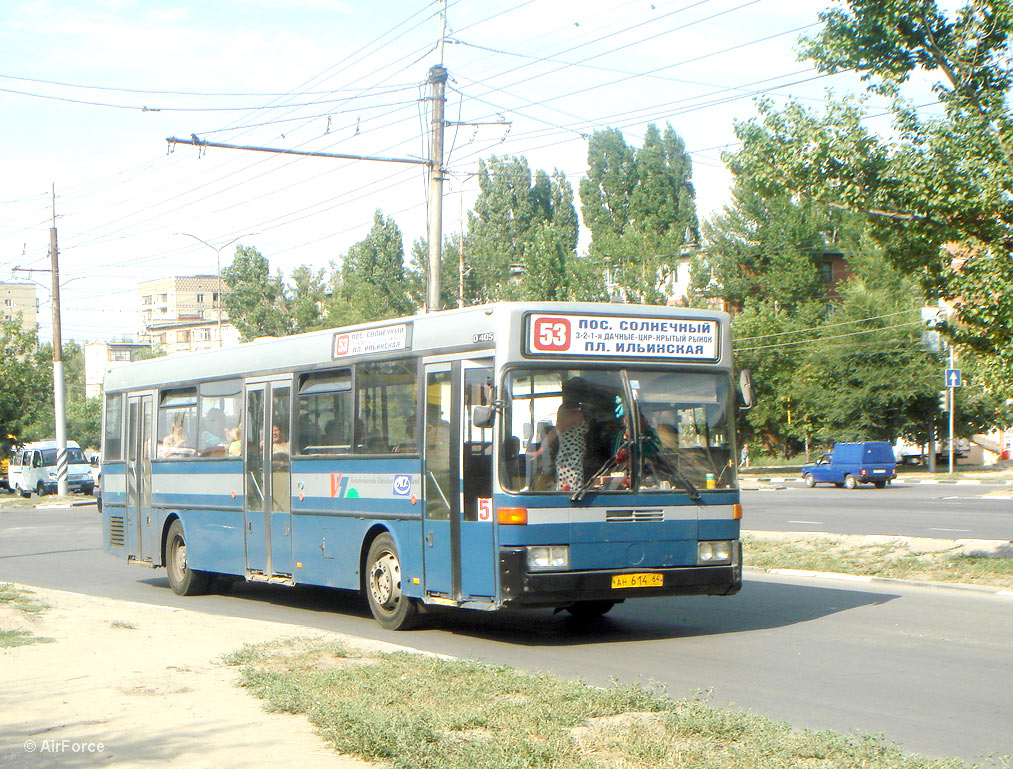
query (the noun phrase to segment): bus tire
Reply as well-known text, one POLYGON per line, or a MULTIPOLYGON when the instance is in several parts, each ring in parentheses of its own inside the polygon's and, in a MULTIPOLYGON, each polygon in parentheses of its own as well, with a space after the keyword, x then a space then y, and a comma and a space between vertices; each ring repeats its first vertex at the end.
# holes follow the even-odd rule
POLYGON ((365 590, 371 612, 379 624, 387 630, 406 630, 416 626, 419 617, 417 600, 403 595, 402 590, 402 575, 399 557, 393 539, 389 533, 384 532, 375 538, 369 549, 366 561, 365 590))
POLYGON ((22 498, 26 498, 26 499, 31 497, 31 490, 22 489, 20 486, 16 486, 16 489, 22 498))
POLYGON ((815 486, 815 481, 811 473, 807 473, 804 478, 805 487, 812 488, 815 486))
POLYGON ((857 489, 858 483, 854 476, 850 474, 847 474, 844 479, 844 487, 850 490, 857 489))
POLYGON ((579 601, 567 607, 566 610, 573 618, 580 620, 588 620, 597 618, 602 616, 609 612, 615 605, 617 601, 611 600, 591 600, 589 601, 579 601))
POLYGON ((186 552, 186 543, 181 522, 177 519, 171 524, 167 535, 165 547, 165 560, 169 583, 174 593, 183 596, 199 595, 205 593, 209 582, 209 575, 205 572, 191 570, 187 563, 186 552))

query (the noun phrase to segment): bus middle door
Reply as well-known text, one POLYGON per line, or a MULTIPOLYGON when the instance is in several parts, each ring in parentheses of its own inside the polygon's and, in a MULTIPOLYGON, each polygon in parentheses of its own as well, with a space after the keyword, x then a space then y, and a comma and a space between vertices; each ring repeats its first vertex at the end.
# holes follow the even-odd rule
POLYGON ((247 383, 245 415, 245 508, 246 569, 250 577, 292 577, 292 568, 290 455, 291 451, 290 380, 286 381, 247 383))

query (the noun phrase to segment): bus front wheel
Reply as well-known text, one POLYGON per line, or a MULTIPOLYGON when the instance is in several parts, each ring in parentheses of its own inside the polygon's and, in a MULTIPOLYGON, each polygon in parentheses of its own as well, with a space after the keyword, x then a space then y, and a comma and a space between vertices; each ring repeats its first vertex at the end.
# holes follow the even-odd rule
POLYGON ((416 600, 402 594, 402 573, 398 554, 392 537, 387 533, 381 533, 372 543, 369 549, 366 562, 366 593, 371 613, 381 626, 390 630, 406 630, 416 626, 418 619, 418 606, 416 600))
POLYGON ((592 600, 590 601, 580 601, 573 604, 566 609, 575 619, 582 620, 588 620, 597 618, 602 616, 609 612, 615 605, 617 601, 611 600, 592 600))
POLYGON ((187 565, 187 549, 182 525, 179 520, 175 520, 170 526, 166 540, 165 559, 170 587, 176 595, 186 596, 203 594, 206 590, 209 582, 209 577, 207 573, 193 570, 187 565))

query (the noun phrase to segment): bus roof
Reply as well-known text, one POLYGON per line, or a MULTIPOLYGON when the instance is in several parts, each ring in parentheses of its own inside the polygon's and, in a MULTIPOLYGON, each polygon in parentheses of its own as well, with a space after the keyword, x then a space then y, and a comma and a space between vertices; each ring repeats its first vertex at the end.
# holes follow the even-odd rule
MULTIPOLYGON (((508 352, 513 357, 521 357, 518 336, 522 317, 528 313, 550 313, 579 315, 644 316, 659 318, 715 321, 727 328, 728 315, 722 312, 662 306, 571 302, 501 302, 327 329, 284 337, 261 338, 232 347, 177 354, 123 365, 106 371, 105 391, 109 393, 187 382, 285 372, 335 366, 363 358, 390 357, 400 354, 434 354, 495 348, 497 340, 511 340, 516 347, 508 352)), ((716 357, 727 365, 731 356, 730 342, 724 333, 716 357)))

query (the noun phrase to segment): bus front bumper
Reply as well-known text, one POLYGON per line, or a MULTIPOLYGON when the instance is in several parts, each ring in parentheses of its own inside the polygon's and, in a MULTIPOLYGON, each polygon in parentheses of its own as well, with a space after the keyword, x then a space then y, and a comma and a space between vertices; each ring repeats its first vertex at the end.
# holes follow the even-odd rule
POLYGON ((563 606, 579 601, 604 600, 620 601, 627 598, 684 595, 733 595, 740 590, 742 581, 741 550, 737 547, 733 563, 728 565, 657 568, 621 569, 555 572, 531 572, 526 570, 526 552, 524 548, 507 547, 500 550, 500 578, 502 602, 504 606, 526 607, 563 606), (644 573, 662 576, 662 585, 647 587, 613 587, 613 577, 644 573))

